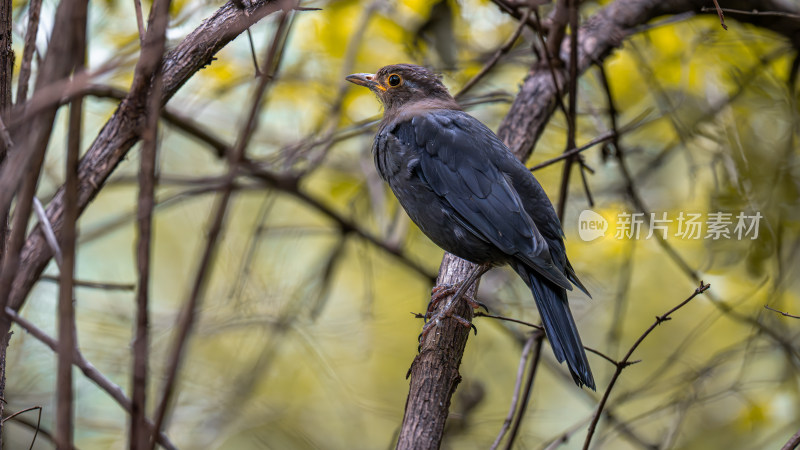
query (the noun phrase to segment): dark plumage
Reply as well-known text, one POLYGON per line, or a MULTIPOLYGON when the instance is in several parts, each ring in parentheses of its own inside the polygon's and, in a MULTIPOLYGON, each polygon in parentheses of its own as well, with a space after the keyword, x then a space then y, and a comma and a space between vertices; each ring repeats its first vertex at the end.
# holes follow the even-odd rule
POLYGON ((555 355, 559 362, 566 361, 576 384, 596 388, 567 300, 567 292, 574 284, 586 292, 567 259, 560 222, 545 192, 531 173, 510 151, 491 130, 461 109, 437 76, 425 68, 413 65, 400 64, 383 67, 375 74, 356 74, 348 76, 347 80, 372 89, 384 105, 385 112, 373 145, 373 150, 376 167, 410 217, 429 238, 445 250, 477 264, 510 265, 531 289, 555 355))

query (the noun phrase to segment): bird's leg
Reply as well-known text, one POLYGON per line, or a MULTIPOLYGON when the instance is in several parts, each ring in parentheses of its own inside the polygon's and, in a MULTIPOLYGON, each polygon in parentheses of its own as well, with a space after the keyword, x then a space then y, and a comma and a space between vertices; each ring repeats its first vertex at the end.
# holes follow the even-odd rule
MULTIPOLYGON (((442 284, 435 286, 432 290, 432 296, 427 308, 426 317, 430 317, 435 307, 443 300, 449 296, 456 293, 463 283, 457 283, 455 284, 442 284)), ((486 309, 487 307, 483 303, 479 302, 471 295, 464 293, 461 297, 475 309, 482 307, 486 309)))
POLYGON ((438 325, 441 319, 448 317, 452 317, 466 327, 474 326, 467 320, 453 313, 459 299, 466 301, 472 308, 477 309, 482 306, 487 307, 478 302, 471 296, 465 293, 469 288, 477 279, 491 268, 491 264, 487 263, 475 267, 464 281, 451 285, 437 285, 432 291, 432 297, 426 313, 426 317, 431 319, 424 326, 420 338, 421 343, 430 331, 432 327, 438 325), (454 294, 443 308, 437 314, 433 315, 433 309, 444 299, 450 294, 454 294))
POLYGON ((435 286, 432 290, 432 295, 426 311, 425 318, 430 318, 436 306, 443 300, 452 294, 456 294, 453 298, 451 305, 455 303, 459 298, 463 298, 473 309, 477 309, 482 308, 489 312, 488 307, 484 304, 476 300, 473 296, 466 294, 466 290, 482 275, 491 268, 491 264, 487 263, 478 266, 471 271, 467 279, 461 282, 453 284, 440 284, 435 286))

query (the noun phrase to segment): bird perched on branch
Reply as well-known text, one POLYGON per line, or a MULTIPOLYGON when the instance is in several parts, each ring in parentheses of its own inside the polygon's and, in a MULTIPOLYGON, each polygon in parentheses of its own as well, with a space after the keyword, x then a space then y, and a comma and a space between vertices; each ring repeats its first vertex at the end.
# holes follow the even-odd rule
POLYGON ((373 90, 384 107, 384 116, 374 141, 373 151, 376 167, 410 217, 431 240, 445 250, 474 263, 483 271, 492 266, 508 264, 521 276, 532 292, 554 353, 559 362, 565 361, 575 382, 595 390, 595 383, 567 299, 567 292, 573 284, 588 294, 567 259, 560 222, 545 192, 532 174, 488 127, 462 110, 438 77, 426 68, 407 64, 385 66, 374 74, 361 73, 348 76, 346 80, 373 90))

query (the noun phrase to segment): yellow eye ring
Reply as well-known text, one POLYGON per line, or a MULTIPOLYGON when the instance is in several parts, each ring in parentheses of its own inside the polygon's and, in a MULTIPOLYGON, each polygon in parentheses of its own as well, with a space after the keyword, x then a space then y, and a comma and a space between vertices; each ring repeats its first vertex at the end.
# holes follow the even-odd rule
POLYGON ((391 74, 387 79, 388 83, 391 87, 395 87, 400 85, 402 81, 402 78, 397 74, 391 74))

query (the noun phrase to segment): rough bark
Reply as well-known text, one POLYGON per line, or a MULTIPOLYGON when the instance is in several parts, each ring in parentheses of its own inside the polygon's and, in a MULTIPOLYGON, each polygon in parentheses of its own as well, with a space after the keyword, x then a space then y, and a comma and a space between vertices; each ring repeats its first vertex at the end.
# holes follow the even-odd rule
MULTIPOLYGON (((11 95, 11 89, 14 59, 14 53, 12 49, 12 0, 2 0, 0 3, 0 112, 10 106, 12 102, 11 95)), ((2 161, 2 150, 0 150, 0 161, 2 161)), ((0 146, 4 145, 0 140, 0 146)))
MULTIPOLYGON (((434 333, 430 333, 413 365, 405 414, 399 436, 397 449, 439 449, 451 397, 460 379, 458 369, 468 335, 464 328, 452 320, 434 333)), ((617 0, 594 14, 580 26, 578 48, 578 74, 582 73, 593 65, 601 62, 629 36, 639 31, 639 27, 660 16, 691 12, 700 13, 701 8, 711 3, 703 0, 617 0)), ((567 72, 564 65, 554 68, 558 85, 554 84, 553 76, 546 64, 539 64, 532 68, 498 130, 498 135, 521 160, 527 160, 556 106, 556 94, 565 92, 567 72)), ((796 47, 800 47, 800 20, 795 16, 779 17, 743 16, 736 18, 741 22, 748 22, 783 35, 796 47)), ((757 1, 725 1, 725 7, 734 9, 787 12, 796 15, 800 12, 800 5, 794 2, 779 0, 767 0, 757 1)), ((473 265, 450 254, 445 254, 441 265, 439 282, 456 283, 464 279, 473 265)), ((561 48, 561 61, 568 61, 569 41, 565 40, 561 48)))
MULTIPOLYGON (((470 330, 455 320, 443 320, 441 325, 433 329, 422 344, 419 354, 413 362, 410 372, 412 382, 407 400, 403 422, 397 445, 397 449, 423 449, 438 448, 447 418, 451 398, 461 380, 458 370, 470 330)), ((453 284, 465 279, 473 269, 475 265, 446 252, 436 284, 453 284)), ((461 302, 455 313, 468 320, 472 321, 473 311, 465 302, 461 302)), ((465 294, 476 295, 477 281, 465 294)))
MULTIPOLYGON (((13 70, 14 54, 12 48, 12 0, 1 0, 0 5, 0 118, 4 117, 11 104, 11 89, 13 70)), ((5 385, 6 351, 10 335, 8 332, 0 334, 0 398, 5 399, 5 385)), ((7 224, 5 215, 0 214, 0 260, 2 262, 7 224)), ((2 421, 4 409, 4 401, 0 401, 0 448, 2 448, 2 421)), ((2 163, 7 149, 4 140, 0 139, 0 163, 2 163)))

